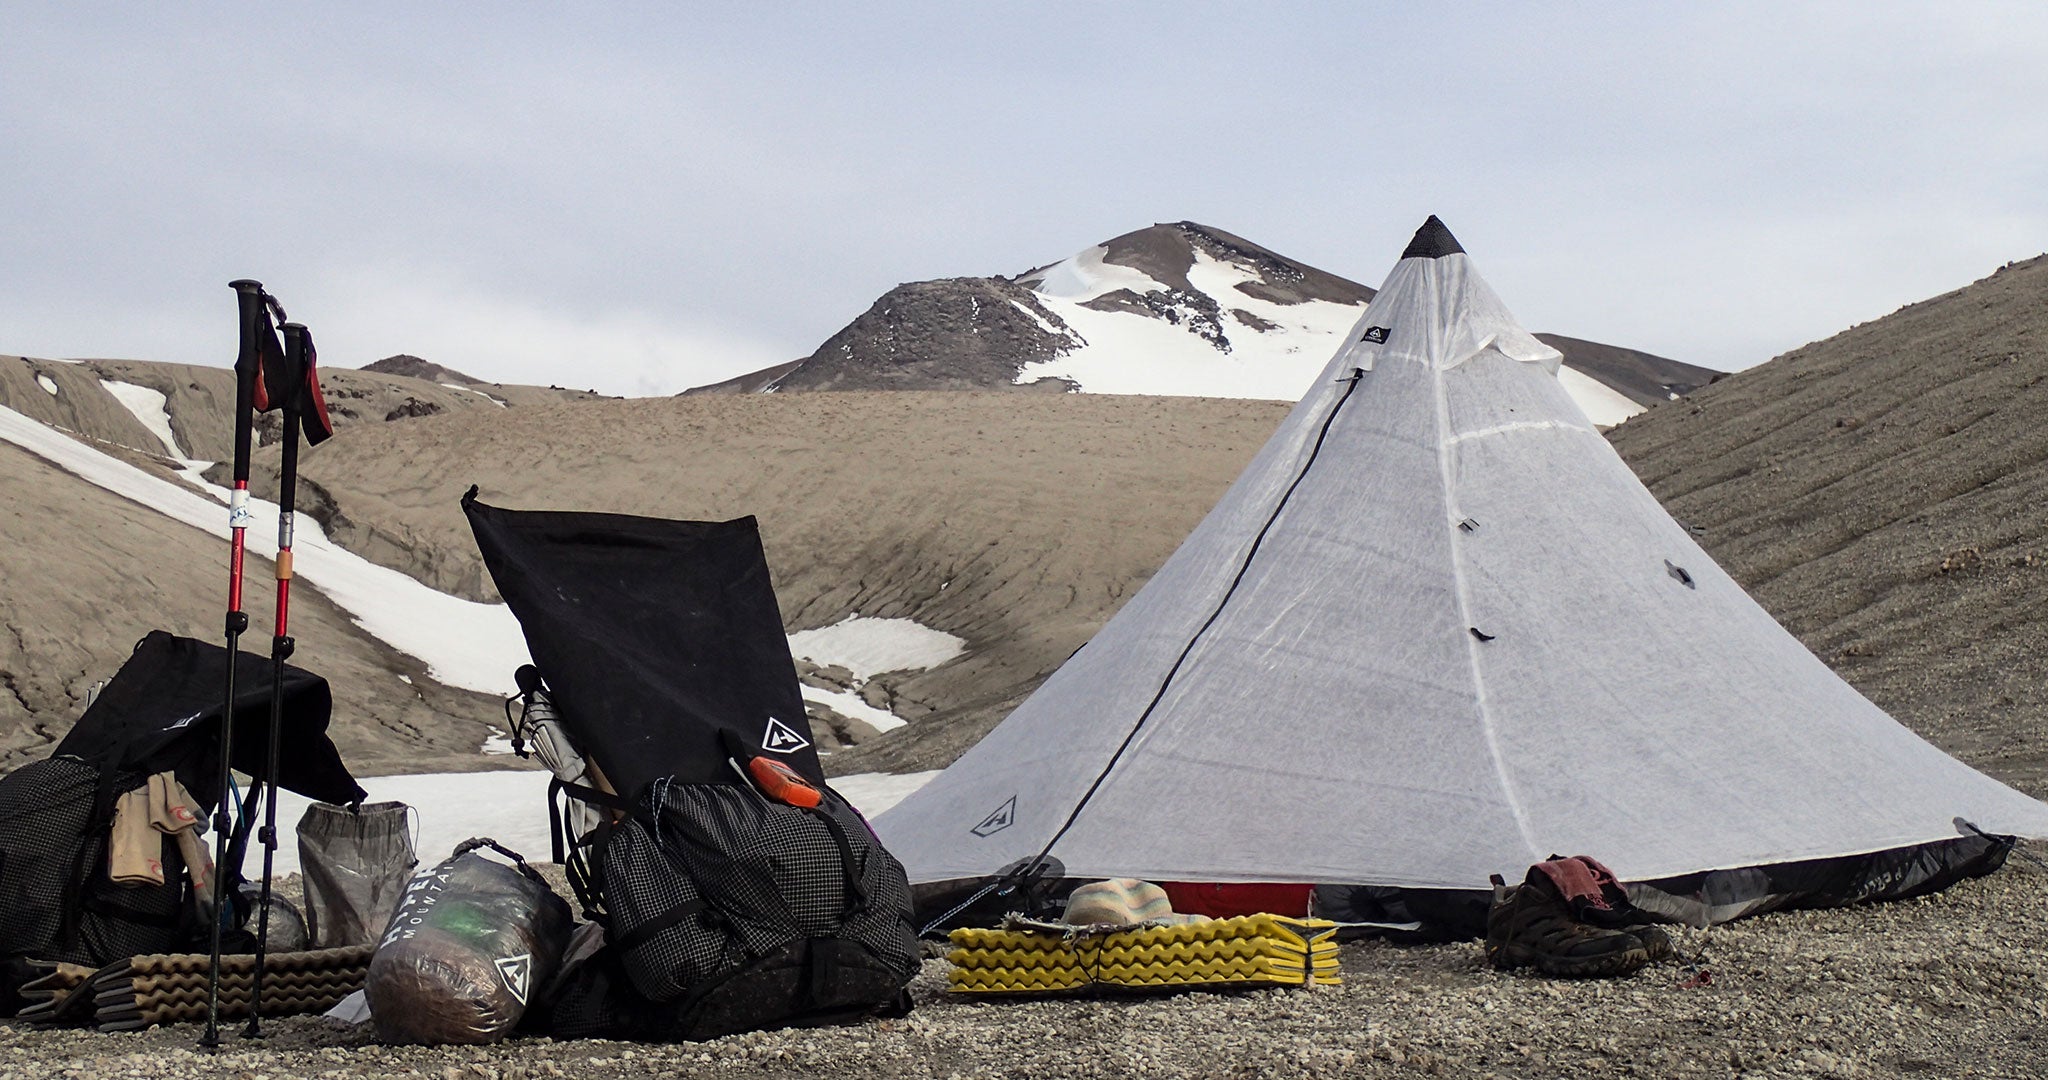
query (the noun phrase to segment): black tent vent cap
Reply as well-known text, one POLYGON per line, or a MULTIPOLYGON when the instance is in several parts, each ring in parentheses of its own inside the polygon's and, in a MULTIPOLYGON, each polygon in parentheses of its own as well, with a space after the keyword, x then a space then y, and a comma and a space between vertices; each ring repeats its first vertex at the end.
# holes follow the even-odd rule
POLYGON ((1475 627, 1470 627, 1469 630, 1473 637, 1482 642, 1494 641, 1497 635, 1491 635, 1484 632, 1475 627))
POLYGON ((1400 258, 1427 258, 1432 259, 1465 252, 1463 248, 1440 219, 1432 214, 1417 232, 1400 258))

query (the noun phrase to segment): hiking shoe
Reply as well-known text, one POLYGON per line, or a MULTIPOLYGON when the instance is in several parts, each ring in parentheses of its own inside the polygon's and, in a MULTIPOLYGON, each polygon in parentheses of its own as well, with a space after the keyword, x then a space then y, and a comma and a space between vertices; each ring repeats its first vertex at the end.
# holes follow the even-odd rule
POLYGON ((1632 973, 1652 961, 1644 940, 1631 931, 1593 927, 1575 919, 1565 901, 1546 880, 1538 879, 1513 887, 1495 886, 1496 899, 1489 913, 1485 952, 1490 965, 1505 971, 1532 965, 1543 974, 1559 977, 1613 977, 1632 973))
POLYGON ((1623 928, 1625 932, 1635 936, 1642 944, 1651 963, 1658 963, 1673 959, 1676 955, 1675 946, 1667 932, 1660 927, 1652 924, 1643 924, 1623 928))
POLYGON ((1567 858, 1553 854, 1549 860, 1532 866, 1526 879, 1528 884, 1539 884, 1562 900, 1571 918, 1592 927, 1627 932, 1638 938, 1653 963, 1675 958, 1676 950, 1668 934, 1652 924, 1652 918, 1633 903, 1626 888, 1606 866, 1590 856, 1580 855, 1567 858))

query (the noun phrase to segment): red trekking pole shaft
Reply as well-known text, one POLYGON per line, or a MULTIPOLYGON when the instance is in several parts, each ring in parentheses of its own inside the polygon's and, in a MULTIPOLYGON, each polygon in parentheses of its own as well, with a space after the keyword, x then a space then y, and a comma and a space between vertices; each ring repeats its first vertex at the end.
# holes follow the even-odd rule
POLYGON ((296 645, 289 633, 289 604, 293 567, 294 513, 301 416, 307 394, 304 381, 313 361, 311 336, 304 325, 288 321, 279 327, 284 339, 285 370, 301 381, 288 387, 270 387, 271 394, 282 394, 283 446, 279 482, 278 552, 275 560, 276 592, 275 626, 271 654, 273 680, 269 715, 266 775, 260 778, 263 791, 261 798, 265 820, 258 833, 264 852, 257 908, 258 930, 250 999, 250 1016, 243 1035, 250 1038, 261 1038, 261 1009, 265 977, 274 857, 277 846, 276 826, 282 718, 285 690, 285 665, 296 645))
POLYGON ((257 377, 261 362, 259 335, 270 331, 261 282, 243 279, 229 283, 237 292, 239 319, 239 348, 235 365, 236 401, 233 415, 234 433, 233 485, 229 505, 230 549, 230 582, 225 627, 227 654, 224 697, 219 726, 218 794, 213 823, 216 834, 216 858, 211 913, 207 1024, 199 1045, 210 1049, 218 1046, 218 1000, 222 923, 225 914, 228 844, 231 829, 230 802, 233 727, 239 638, 249 625, 241 604, 246 530, 249 524, 248 487, 252 449, 252 421, 257 377))

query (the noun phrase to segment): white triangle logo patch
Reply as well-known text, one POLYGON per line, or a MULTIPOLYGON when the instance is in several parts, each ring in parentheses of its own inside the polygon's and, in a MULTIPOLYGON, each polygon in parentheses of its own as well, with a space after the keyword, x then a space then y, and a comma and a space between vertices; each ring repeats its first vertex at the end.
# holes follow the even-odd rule
POLYGON ((1008 827, 1014 823, 1017 799, 1015 794, 971 830, 974 835, 985 837, 1008 827))
POLYGON ((762 744, 763 749, 780 754, 788 754, 811 746, 810 742, 789 725, 771 716, 765 729, 762 744))
POLYGON ((531 953, 497 959, 495 963, 507 988, 522 1006, 527 1003, 532 967, 531 953))

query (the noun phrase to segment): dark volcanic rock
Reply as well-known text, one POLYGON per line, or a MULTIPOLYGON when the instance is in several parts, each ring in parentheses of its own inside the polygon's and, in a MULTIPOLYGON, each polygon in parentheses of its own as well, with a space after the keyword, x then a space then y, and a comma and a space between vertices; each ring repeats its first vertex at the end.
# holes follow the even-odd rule
MULTIPOLYGON (((763 390, 993 389, 1009 387, 1024 364, 1052 358, 1061 347, 1079 344, 1068 332, 1047 328, 1054 325, 1029 288, 998 278, 955 278, 899 285, 809 357, 762 385, 763 390)), ((1051 379, 1025 388, 1066 390, 1065 382, 1051 379)))
POLYGON ((1375 295, 1374 289, 1287 258, 1233 234, 1191 221, 1158 225, 1114 238, 1105 244, 1104 262, 1134 268, 1174 289, 1195 292, 1186 274, 1193 266, 1197 249, 1222 261, 1233 262, 1257 272, 1261 279, 1236 286, 1248 295, 1274 303, 1295 304, 1316 300, 1362 305, 1375 295))
POLYGON ((422 379, 437 383, 454 383, 464 385, 484 385, 482 381, 463 373, 409 354, 398 354, 363 366, 360 370, 384 374, 400 375, 422 379))
POLYGON ((446 411, 443 407, 436 403, 422 401, 416 397, 408 396, 403 402, 389 410, 383 419, 387 422, 403 419, 434 415, 446 411))
POLYGON ((1140 294, 1127 289, 1118 289, 1086 302, 1082 306, 1101 311, 1125 312, 1161 320, 1171 325, 1181 326, 1208 342, 1220 352, 1229 353, 1232 347, 1222 326, 1220 306, 1214 298, 1197 291, 1177 288, 1140 294))

